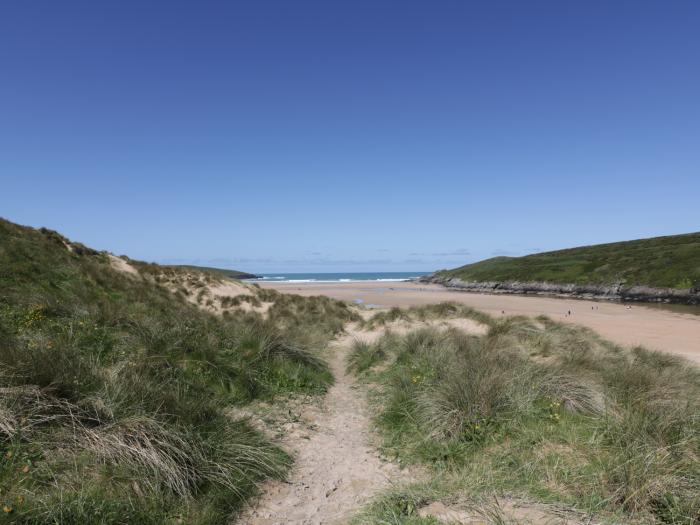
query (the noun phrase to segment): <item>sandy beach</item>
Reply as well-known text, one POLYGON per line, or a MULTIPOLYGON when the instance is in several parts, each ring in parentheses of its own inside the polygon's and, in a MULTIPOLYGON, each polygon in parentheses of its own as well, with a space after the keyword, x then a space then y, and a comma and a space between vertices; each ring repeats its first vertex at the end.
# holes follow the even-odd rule
POLYGON ((522 315, 535 316, 543 314, 559 321, 577 323, 591 328, 610 340, 623 345, 642 345, 650 349, 660 350, 676 354, 700 363, 700 307, 665 308, 654 305, 633 304, 629 310, 625 304, 608 302, 536 296, 477 294, 449 290, 438 285, 407 282, 284 283, 261 283, 262 287, 273 288, 281 292, 309 295, 324 295, 342 300, 358 302, 375 307, 403 307, 449 301, 456 301, 484 311, 493 315, 522 315), (569 309, 572 314, 567 316, 569 309))

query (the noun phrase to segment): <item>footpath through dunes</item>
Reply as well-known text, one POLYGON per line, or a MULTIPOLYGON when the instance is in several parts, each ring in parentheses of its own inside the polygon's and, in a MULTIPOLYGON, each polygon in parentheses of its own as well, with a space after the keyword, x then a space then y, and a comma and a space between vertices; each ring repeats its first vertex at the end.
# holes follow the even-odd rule
POLYGON ((410 481, 410 475, 395 464, 384 460, 372 445, 371 420, 364 391, 359 388, 354 377, 346 372, 346 357, 350 347, 356 337, 370 340, 377 337, 381 332, 360 333, 352 329, 333 344, 330 364, 335 380, 321 406, 307 406, 301 417, 309 433, 298 433, 288 428, 282 444, 292 453, 296 463, 288 481, 269 481, 263 487, 263 496, 247 509, 237 522, 253 525, 269 525, 286 524, 311 525, 347 523, 358 510, 373 497, 393 484, 410 481))
POLYGON ((604 337, 618 344, 630 346, 641 345, 651 349, 673 353, 700 363, 700 307, 672 307, 668 309, 654 305, 633 304, 630 309, 622 303, 534 296, 477 294, 450 290, 438 285, 407 282, 350 282, 346 283, 265 283, 260 285, 265 288, 273 288, 279 291, 304 295, 322 295, 346 301, 357 301, 382 307, 399 307, 420 306, 448 301, 455 301, 496 316, 504 314, 534 316, 545 315, 556 321, 579 324, 591 328, 604 337))

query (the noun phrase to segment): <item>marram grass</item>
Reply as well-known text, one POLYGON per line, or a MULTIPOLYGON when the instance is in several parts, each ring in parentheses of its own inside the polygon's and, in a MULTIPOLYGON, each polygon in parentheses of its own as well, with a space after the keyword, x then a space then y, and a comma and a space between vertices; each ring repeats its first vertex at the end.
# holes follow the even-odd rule
POLYGON ((423 328, 402 336, 389 334, 370 345, 358 344, 353 348, 350 367, 369 382, 382 385, 373 392, 384 453, 401 463, 427 466, 432 482, 412 488, 397 500, 396 494, 381 498, 365 511, 361 523, 432 523, 416 514, 415 508, 437 500, 471 502, 488 500, 494 496, 515 495, 526 500, 563 505, 575 512, 609 522, 695 524, 700 522, 700 371, 682 359, 640 348, 625 349, 604 340, 588 329, 557 323, 544 317, 537 320, 516 317, 493 321, 486 336, 469 335, 454 329, 423 328))

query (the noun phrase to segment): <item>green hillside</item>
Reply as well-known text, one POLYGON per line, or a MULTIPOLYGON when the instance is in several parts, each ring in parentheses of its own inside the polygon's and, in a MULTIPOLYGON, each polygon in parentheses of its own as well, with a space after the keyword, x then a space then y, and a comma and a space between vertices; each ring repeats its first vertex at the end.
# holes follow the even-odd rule
POLYGON ((700 286, 700 232, 681 235, 668 236, 573 248, 518 257, 496 257, 450 270, 436 272, 437 277, 455 277, 465 281, 477 282, 496 281, 538 281, 558 283, 593 284, 606 284, 623 283, 627 285, 645 285, 654 287, 686 289, 700 286))
POLYGON ((236 270, 208 267, 192 265, 173 265, 179 268, 189 269, 194 270, 212 273, 234 279, 252 279, 257 277, 256 275, 236 270))
POLYGON ((333 378, 319 353, 344 322, 355 317, 345 304, 329 299, 267 294, 265 300, 272 303, 265 318, 254 312, 232 311, 221 317, 207 313, 156 283, 151 274, 126 273, 113 269, 108 255, 71 242, 54 231, 28 228, 0 219, 0 509, 0 523, 227 523, 264 478, 283 476, 291 459, 250 426, 247 420, 231 417, 230 410, 259 398, 274 403, 281 393, 323 393, 333 378))

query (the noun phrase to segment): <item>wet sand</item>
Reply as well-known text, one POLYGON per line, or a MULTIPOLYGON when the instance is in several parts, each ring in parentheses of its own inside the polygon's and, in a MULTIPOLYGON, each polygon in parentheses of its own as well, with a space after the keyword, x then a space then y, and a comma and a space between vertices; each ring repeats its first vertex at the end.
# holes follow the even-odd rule
POLYGON ((281 292, 309 295, 323 295, 347 301, 360 301, 364 304, 379 307, 416 306, 446 301, 457 301, 493 315, 522 315, 535 316, 543 314, 559 321, 576 323, 593 329, 608 339, 622 345, 642 345, 650 349, 660 350, 676 354, 700 363, 700 307, 662 308, 656 305, 633 304, 629 310, 625 304, 608 302, 549 297, 495 294, 478 294, 449 290, 438 285, 406 282, 344 282, 340 283, 262 283, 262 287, 273 288, 281 292), (566 315, 570 309, 572 316, 566 315))

